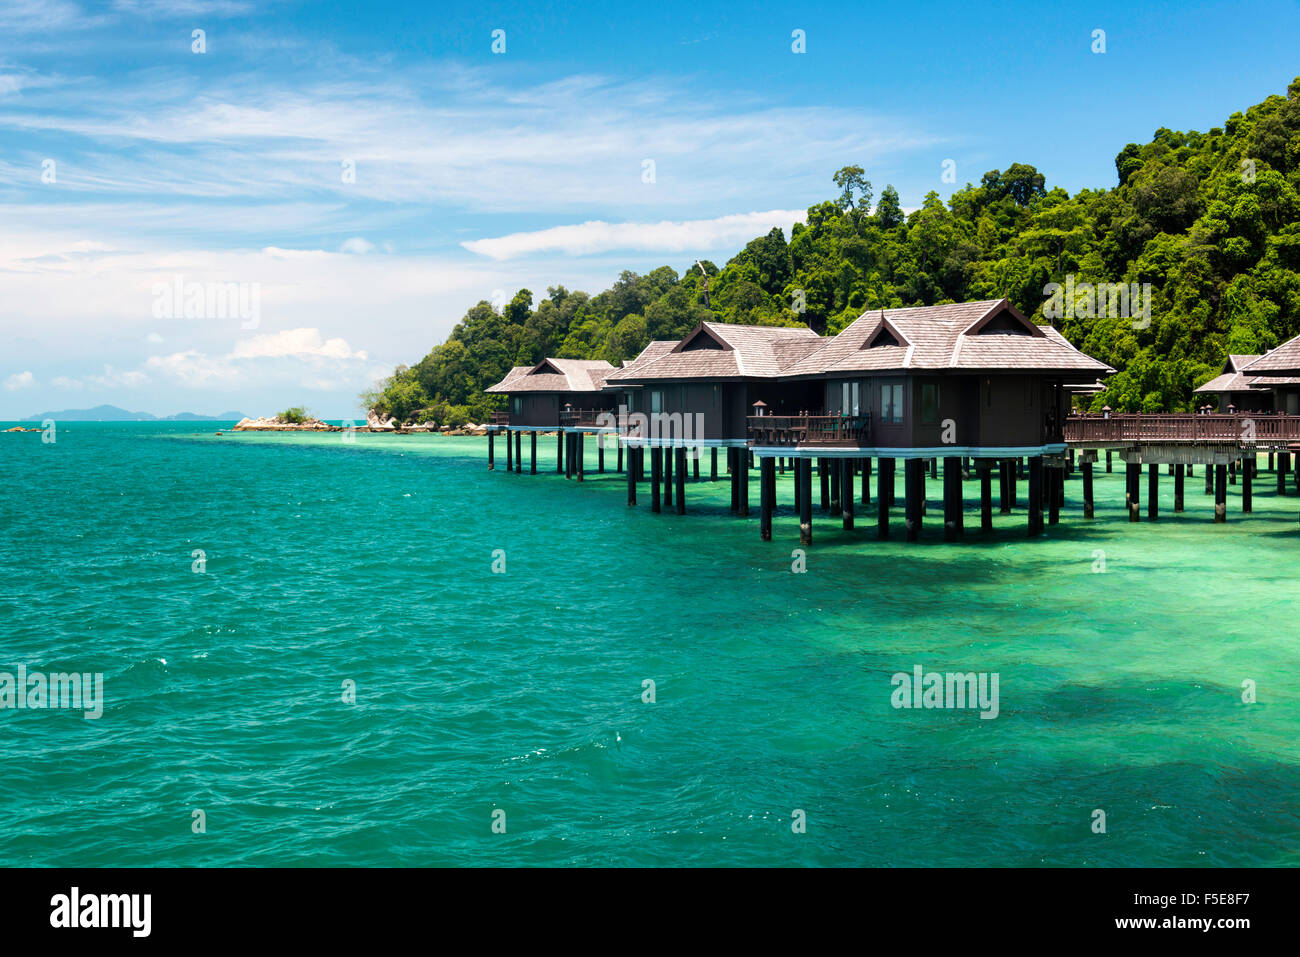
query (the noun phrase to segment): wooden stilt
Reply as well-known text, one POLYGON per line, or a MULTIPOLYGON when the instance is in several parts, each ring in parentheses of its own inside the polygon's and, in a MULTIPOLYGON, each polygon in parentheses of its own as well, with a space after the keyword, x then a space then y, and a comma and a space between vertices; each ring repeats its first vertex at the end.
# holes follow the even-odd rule
POLYGON ((1227 465, 1215 465, 1215 494, 1214 517, 1215 523, 1226 523, 1226 499, 1227 477, 1227 465))
POLYGON ((1030 537, 1037 537, 1043 529, 1042 510, 1043 465, 1041 456, 1032 456, 1029 461, 1029 501, 1028 528, 1030 537))
POLYGON ((621 474, 624 470, 624 446, 620 435, 617 439, 616 447, 617 451, 616 472, 621 474))
POLYGON ((1246 460, 1242 472, 1242 509, 1243 513, 1251 513, 1253 509, 1252 495, 1253 489, 1253 475, 1252 460, 1246 460))
POLYGON ((685 515, 685 484, 687 468, 685 447, 679 446, 673 450, 677 459, 677 467, 675 471, 676 481, 676 497, 675 502, 676 514, 685 515))
POLYGON ((1184 503, 1185 467, 1182 463, 1175 466, 1174 480, 1175 478, 1174 497, 1174 512, 1176 513, 1184 511, 1184 503))
POLYGON ((960 459, 955 457, 945 457, 943 469, 943 491, 944 537, 945 541, 956 541, 958 534, 958 513, 960 509, 958 488, 961 481, 960 459))
POLYGON ((1290 456, 1289 452, 1277 452, 1276 479, 1276 488, 1278 496, 1285 496, 1287 493, 1287 475, 1290 470, 1289 463, 1290 456))
POLYGON ((769 456, 761 458, 760 467, 760 537, 762 541, 770 541, 772 537, 772 518, 775 495, 775 460, 769 456))
POLYGON ((980 483, 981 519, 981 531, 988 532, 993 530, 992 505, 992 462, 988 460, 976 460, 976 468, 980 483))
POLYGON ((489 441, 488 446, 488 470, 495 470, 495 438, 496 434, 495 430, 490 430, 488 434, 489 441))
POLYGON ((861 466, 861 504, 865 505, 869 505, 871 501, 871 478, 872 462, 871 458, 863 458, 861 466))
POLYGON ((1213 466, 1207 463, 1205 473, 1204 492, 1208 495, 1212 495, 1214 491, 1214 473, 1213 466))
POLYGON ((792 461, 791 470, 793 474, 793 504, 796 515, 802 515, 802 496, 804 493, 802 485, 802 478, 797 459, 792 461))
POLYGON ((603 433, 595 433, 595 441, 598 451, 598 473, 604 473, 605 469, 605 437, 603 433))
POLYGON ((565 446, 567 435, 563 430, 557 432, 557 474, 568 474, 565 467, 565 446))
POLYGON ((522 474, 522 432, 515 432, 515 470, 517 474, 522 474))
POLYGON ((1046 470, 1048 490, 1048 525, 1055 525, 1059 523, 1060 508, 1063 500, 1064 476, 1063 468, 1059 466, 1054 466, 1046 470))
POLYGON ((938 458, 931 458, 929 461, 929 471, 931 479, 938 479, 938 458))
POLYGON ((743 517, 750 516, 749 497, 749 469, 751 452, 747 449, 739 449, 739 459, 740 467, 738 476, 739 506, 739 514, 743 517))
POLYGON ((1091 462, 1086 461, 1081 464, 1083 487, 1083 513, 1085 520, 1094 518, 1093 466, 1091 462))
POLYGON ((1275 468, 1275 463, 1274 452, 1270 451, 1268 454, 1268 465, 1267 467, 1269 471, 1273 471, 1275 468))
POLYGON ((842 525, 845 530, 853 530, 855 521, 854 506, 853 483, 854 460, 848 458, 839 460, 841 472, 842 506, 842 525))
POLYGON ((661 512, 661 491, 660 487, 662 476, 662 465, 663 451, 661 447, 656 446, 651 449, 651 510, 655 513, 661 512))
POLYGON ((1017 464, 1019 460, 1016 460, 1012 463, 1008 463, 1008 483, 1010 507, 1008 511, 1012 510, 1017 506, 1018 502, 1017 481, 1017 464))
POLYGON ((665 448, 664 461, 664 508, 673 508, 674 478, 674 470, 676 455, 676 447, 669 445, 665 448))
POLYGON ((700 451, 698 447, 693 447, 690 451, 692 463, 692 480, 699 483, 700 477, 700 467, 699 463, 700 455, 700 451))
POLYGON ((1105 450, 1106 472, 1111 474, 1112 470, 1112 450, 1108 449, 1105 450))
POLYGON ((506 470, 508 473, 513 472, 513 437, 508 431, 505 436, 506 440, 506 455, 507 453, 506 470))
POLYGON ((917 487, 919 476, 924 465, 923 461, 918 459, 907 459, 904 466, 905 474, 905 517, 906 541, 913 542, 918 539, 921 521, 920 511, 918 505, 917 487))
POLYGON ((998 460, 999 480, 999 510, 1001 514, 1009 514, 1011 510, 1010 497, 1010 466, 1006 460, 998 460))
POLYGON ((819 458, 817 467, 820 490, 820 506, 823 511, 829 511, 830 505, 829 482, 829 478, 827 466, 827 460, 823 458, 819 458))
POLYGON ((530 474, 537 474, 537 431, 533 430, 530 434, 530 474))
POLYGON ((736 514, 739 510, 739 474, 737 449, 729 447, 727 451, 728 465, 728 470, 730 474, 731 510, 732 514, 736 514))
POLYGON ((799 470, 801 475, 802 496, 800 503, 800 545, 805 546, 811 545, 812 539, 812 521, 811 468, 812 462, 811 458, 796 459, 796 466, 799 470))
MULTIPOLYGON (((840 459, 828 459, 827 463, 830 482, 830 509, 832 514, 840 512, 841 489, 843 476, 843 471, 840 459)), ((849 485, 851 498, 851 481, 849 485)))
POLYGON ((637 503, 637 490, 636 471, 633 466, 636 450, 630 447, 628 450, 629 458, 628 467, 626 473, 627 499, 627 505, 630 507, 635 507, 637 503))
POLYGON ((1140 464, 1128 463, 1126 467, 1126 506, 1130 522, 1140 522, 1139 485, 1141 468, 1140 464))
POLYGON ((1151 463, 1148 467, 1148 517, 1150 521, 1157 521, 1159 513, 1158 498, 1159 469, 1157 465, 1151 463))
POLYGON ((1235 459, 1229 462, 1228 466, 1229 484, 1232 485, 1236 485, 1237 481, 1237 460, 1235 459))
POLYGON ((710 478, 710 482, 716 482, 718 477, 718 450, 716 446, 710 448, 711 457, 710 478))
POLYGON ((879 474, 877 487, 878 533, 878 539, 889 539, 889 510, 891 502, 891 496, 888 490, 892 490, 894 459, 881 458, 879 462, 879 474))

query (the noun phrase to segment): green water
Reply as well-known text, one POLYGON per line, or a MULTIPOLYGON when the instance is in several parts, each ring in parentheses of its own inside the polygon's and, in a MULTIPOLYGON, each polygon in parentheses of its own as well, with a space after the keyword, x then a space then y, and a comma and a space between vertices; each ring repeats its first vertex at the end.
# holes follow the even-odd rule
POLYGON ((728 515, 728 483, 688 485, 688 515, 650 514, 648 492, 629 510, 622 475, 591 476, 582 486, 554 474, 554 438, 540 440, 542 475, 486 471, 486 440, 427 436, 215 434, 209 424, 70 424, 51 445, 33 433, 0 435, 0 671, 103 671, 106 706, 98 721, 71 710, 0 710, 0 865, 1288 865, 1300 863, 1300 650, 1293 604, 1300 567, 1300 497, 1277 498, 1272 474, 1260 473, 1253 516, 1240 515, 1239 485, 1229 489, 1229 523, 1215 527, 1199 466, 1181 515, 1172 514, 1172 479, 1162 477, 1161 521, 1130 526, 1123 514, 1123 474, 1097 474, 1097 520, 1081 519, 1079 474, 1068 481, 1062 523, 1028 540, 1023 504, 988 537, 978 533, 978 483, 967 482, 967 541, 944 545, 935 483, 922 542, 906 544, 897 509, 894 541, 876 541, 873 506, 852 533, 817 511, 805 574, 791 571, 798 534, 786 475, 772 542, 759 541, 755 471, 748 521, 728 515), (1001 713, 989 721, 974 710, 893 708, 891 674, 924 670, 998 673, 1001 713), (1106 811, 1106 834, 1092 833, 1094 809, 1106 811), (1242 703, 1245 679, 1256 682, 1258 703, 1242 703), (492 573, 494 549, 505 550, 505 574, 492 573), (806 812, 806 834, 791 830, 794 810, 806 812), (644 679, 655 681, 655 703, 642 702, 644 679), (344 681, 356 682, 356 703, 343 703, 344 681), (206 571, 192 571, 194 549, 206 552, 206 571), (493 833, 493 811, 505 811, 505 833, 493 833), (194 810, 206 814, 206 833, 193 833, 194 810))

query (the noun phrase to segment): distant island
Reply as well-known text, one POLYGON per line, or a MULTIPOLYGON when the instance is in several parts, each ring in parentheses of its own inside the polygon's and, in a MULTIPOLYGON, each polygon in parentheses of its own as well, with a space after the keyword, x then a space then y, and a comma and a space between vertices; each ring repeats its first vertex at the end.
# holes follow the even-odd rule
POLYGON ((166 416, 158 416, 145 412, 133 412, 111 405, 101 405, 88 409, 75 409, 45 412, 32 415, 17 421, 41 421, 48 419, 59 421, 238 421, 246 417, 240 412, 230 411, 214 416, 203 415, 190 412, 183 412, 166 416))

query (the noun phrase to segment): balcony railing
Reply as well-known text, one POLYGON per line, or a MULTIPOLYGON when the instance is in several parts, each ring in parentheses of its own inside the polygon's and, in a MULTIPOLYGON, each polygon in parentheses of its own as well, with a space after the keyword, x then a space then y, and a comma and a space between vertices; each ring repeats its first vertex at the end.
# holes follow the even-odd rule
POLYGON ((559 422, 561 427, 572 428, 592 428, 609 426, 609 416, 614 415, 609 409, 585 409, 583 410, 561 410, 559 414, 559 422), (601 416, 607 416, 604 421, 599 420, 601 416))
POLYGON ((1066 419, 1064 433, 1066 442, 1079 444, 1122 443, 1158 443, 1262 445, 1300 443, 1300 417, 1266 413, 1208 414, 1112 414, 1108 417, 1092 416, 1072 416, 1066 419))
POLYGON ((852 416, 844 415, 804 415, 774 415, 751 416, 747 418, 748 438, 752 444, 762 446, 865 446, 871 442, 871 420, 869 415, 852 416))
POLYGON ((510 413, 507 411, 495 411, 490 413, 490 419, 488 424, 495 426, 508 426, 510 423, 510 413))

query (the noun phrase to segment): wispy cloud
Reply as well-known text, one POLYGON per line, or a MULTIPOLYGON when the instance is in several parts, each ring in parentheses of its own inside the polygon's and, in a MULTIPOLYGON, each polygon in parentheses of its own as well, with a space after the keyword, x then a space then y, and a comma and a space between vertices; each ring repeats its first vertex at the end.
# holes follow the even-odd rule
POLYGON ((674 253, 711 250, 731 244, 743 243, 776 227, 788 230, 793 223, 804 221, 805 213, 800 210, 773 210, 717 217, 713 219, 646 223, 612 223, 594 221, 465 242, 460 244, 472 252, 500 261, 543 252, 559 252, 569 255, 583 255, 614 250, 642 250, 674 253))

